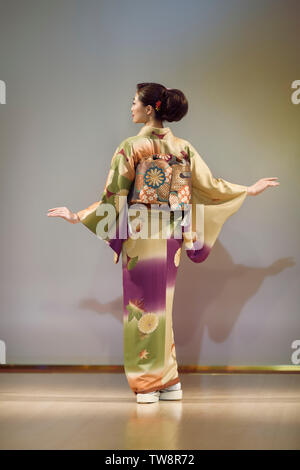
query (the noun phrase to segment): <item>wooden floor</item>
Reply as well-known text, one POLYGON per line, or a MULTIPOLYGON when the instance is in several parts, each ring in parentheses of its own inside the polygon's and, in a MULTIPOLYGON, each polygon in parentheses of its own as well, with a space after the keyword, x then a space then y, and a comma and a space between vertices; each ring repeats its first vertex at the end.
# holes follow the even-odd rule
POLYGON ((174 449, 300 449, 300 374, 246 374, 239 375, 181 374, 183 401, 138 404, 124 374, 47 373, 0 373, 0 449, 174 449))

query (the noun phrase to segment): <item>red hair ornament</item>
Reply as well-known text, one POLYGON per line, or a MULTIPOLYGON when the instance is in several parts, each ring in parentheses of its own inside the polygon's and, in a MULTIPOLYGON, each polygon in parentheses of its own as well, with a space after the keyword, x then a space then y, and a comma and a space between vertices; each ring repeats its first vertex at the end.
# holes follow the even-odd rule
POLYGON ((158 101, 155 103, 155 107, 156 111, 159 111, 160 110, 161 102, 162 101, 158 101))

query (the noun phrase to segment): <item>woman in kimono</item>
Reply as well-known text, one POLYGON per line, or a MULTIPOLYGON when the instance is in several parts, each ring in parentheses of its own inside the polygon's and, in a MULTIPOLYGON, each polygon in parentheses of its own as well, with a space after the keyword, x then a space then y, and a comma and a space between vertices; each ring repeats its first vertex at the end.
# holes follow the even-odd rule
POLYGON ((124 348, 124 369, 130 387, 137 397, 137 402, 146 403, 183 398, 177 364, 172 321, 172 309, 176 276, 183 245, 189 258, 196 263, 201 263, 208 257, 225 221, 240 208, 247 195, 255 196, 263 192, 266 188, 279 185, 276 177, 263 178, 250 186, 231 183, 221 178, 215 178, 202 158, 191 143, 174 135, 169 127, 163 127, 163 121, 173 122, 182 119, 188 111, 188 103, 184 94, 178 89, 170 89, 155 83, 139 83, 131 108, 133 122, 145 124, 136 135, 125 139, 115 149, 103 192, 99 200, 76 213, 65 207, 49 208, 48 216, 61 217, 73 224, 80 222, 112 248, 114 264, 122 253, 124 348), (162 218, 160 227, 159 219, 160 213, 162 218))

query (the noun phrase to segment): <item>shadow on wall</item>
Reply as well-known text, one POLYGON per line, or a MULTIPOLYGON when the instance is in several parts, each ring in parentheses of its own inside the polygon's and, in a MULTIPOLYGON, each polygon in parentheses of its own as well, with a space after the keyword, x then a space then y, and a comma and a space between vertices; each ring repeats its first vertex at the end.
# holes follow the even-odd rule
MULTIPOLYGON (((266 277, 276 275, 285 269, 294 266, 295 262, 292 257, 281 258, 269 266, 260 268, 246 266, 234 263, 228 252, 221 243, 217 240, 211 253, 205 262, 198 264, 192 263, 188 258, 184 248, 182 249, 181 258, 176 280, 173 307, 173 327, 176 345, 187 345, 193 343, 193 337, 197 335, 196 341, 197 349, 190 351, 198 362, 201 349, 201 340, 206 326, 209 336, 214 341, 220 343, 228 338, 244 306, 248 301, 260 288, 266 277)), ((119 297, 111 302, 103 304, 98 299, 86 299, 80 301, 79 308, 86 309, 103 314, 111 313, 116 319, 123 323, 123 296, 119 297)))

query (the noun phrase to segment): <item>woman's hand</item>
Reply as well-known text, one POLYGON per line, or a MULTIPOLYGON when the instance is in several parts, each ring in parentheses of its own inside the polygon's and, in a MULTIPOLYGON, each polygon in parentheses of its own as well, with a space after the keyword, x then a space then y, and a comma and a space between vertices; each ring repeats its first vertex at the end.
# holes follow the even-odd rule
POLYGON ((47 215, 47 216, 52 217, 61 217, 69 222, 73 224, 80 222, 80 220, 76 212, 75 214, 66 207, 54 207, 56 208, 49 209, 47 215))
POLYGON ((254 184, 253 185, 248 187, 247 190, 248 195, 252 195, 254 196, 259 194, 264 191, 267 187, 272 186, 277 186, 281 183, 273 180, 275 180, 279 178, 277 177, 271 177, 267 178, 263 178, 259 180, 254 184))

